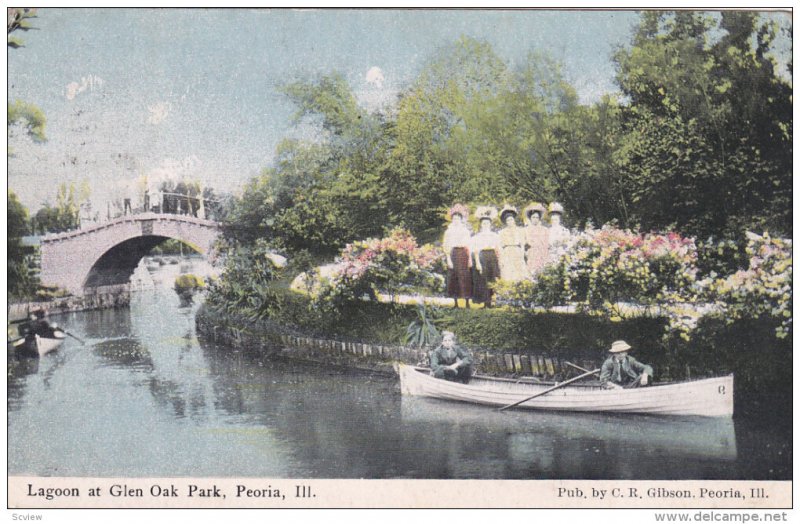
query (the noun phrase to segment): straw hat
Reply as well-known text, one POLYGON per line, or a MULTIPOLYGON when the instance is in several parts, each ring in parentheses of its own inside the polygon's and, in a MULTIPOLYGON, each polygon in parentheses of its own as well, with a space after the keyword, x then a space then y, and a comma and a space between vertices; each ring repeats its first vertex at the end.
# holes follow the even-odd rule
POLYGON ((526 218, 530 219, 531 214, 535 212, 539 213, 541 218, 545 212, 545 207, 541 203, 535 202, 530 204, 525 208, 523 213, 526 218))
POLYGON ((476 209, 475 216, 478 220, 486 219, 490 220, 494 220, 498 216, 498 212, 496 208, 489 206, 480 206, 476 209))
POLYGON ((457 203, 450 208, 448 212, 448 219, 452 220, 452 217, 457 214, 458 215, 465 219, 469 216, 469 210, 464 204, 457 203))
POLYGON ((552 214, 562 214, 564 213, 564 209, 562 205, 558 202, 554 202, 549 205, 549 213, 552 214))
POLYGON ((624 340, 618 340, 613 342, 609 351, 611 353, 618 353, 630 350, 631 346, 627 344, 624 340))
POLYGON ((500 212, 500 221, 504 222, 508 214, 512 214, 516 218, 518 215, 518 211, 516 207, 509 205, 505 205, 500 212))

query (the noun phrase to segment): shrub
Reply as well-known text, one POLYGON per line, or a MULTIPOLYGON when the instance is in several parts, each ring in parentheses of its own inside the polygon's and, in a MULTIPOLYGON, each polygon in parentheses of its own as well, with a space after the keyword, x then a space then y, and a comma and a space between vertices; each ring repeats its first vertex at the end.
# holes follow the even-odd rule
POLYGON ((327 278, 323 278, 316 298, 322 307, 338 307, 345 303, 363 299, 375 299, 378 293, 388 293, 394 302, 396 296, 403 292, 413 292, 423 289, 429 292, 438 293, 443 289, 444 278, 439 272, 443 263, 443 256, 440 250, 430 245, 420 247, 414 237, 406 230, 395 228, 387 237, 380 239, 369 239, 348 244, 337 259, 337 265, 332 275, 327 278))
POLYGON ((404 342, 412 347, 421 348, 431 347, 438 343, 441 339, 441 334, 435 323, 440 319, 441 314, 438 308, 429 308, 422 303, 417 306, 417 317, 407 326, 404 342))
POLYGON ((272 251, 267 242, 260 239, 252 246, 239 246, 228 249, 223 272, 220 278, 210 283, 207 303, 213 308, 243 314, 252 318, 260 318, 269 315, 269 307, 275 305, 274 297, 270 285, 281 272, 269 257, 272 251))
POLYGON ((767 233, 760 235, 747 232, 748 242, 746 252, 750 256, 748 269, 739 271, 725 278, 706 280, 705 298, 716 303, 718 315, 731 323, 737 320, 747 318, 754 319, 764 316, 774 318, 779 324, 775 334, 780 338, 786 338, 792 331, 792 243, 791 239, 773 238, 767 233))
POLYGON ((545 270, 536 291, 538 297, 550 297, 554 301, 575 303, 589 311, 607 311, 619 302, 630 302, 647 305, 691 300, 696 294, 693 284, 697 271, 696 266, 697 254, 693 239, 680 237, 677 233, 643 235, 607 226, 599 230, 587 229, 559 261, 545 270))

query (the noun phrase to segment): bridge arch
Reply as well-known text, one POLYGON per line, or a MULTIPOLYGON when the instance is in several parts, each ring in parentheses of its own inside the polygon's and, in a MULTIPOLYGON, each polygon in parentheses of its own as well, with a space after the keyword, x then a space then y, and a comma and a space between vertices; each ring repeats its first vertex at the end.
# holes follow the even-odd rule
POLYGON ((43 284, 61 287, 76 295, 83 294, 84 288, 126 283, 141 259, 155 246, 169 238, 181 241, 208 257, 213 256, 214 243, 221 231, 218 223, 212 221, 189 216, 164 214, 146 213, 121 217, 105 223, 75 231, 44 237, 41 242, 41 279, 43 284))

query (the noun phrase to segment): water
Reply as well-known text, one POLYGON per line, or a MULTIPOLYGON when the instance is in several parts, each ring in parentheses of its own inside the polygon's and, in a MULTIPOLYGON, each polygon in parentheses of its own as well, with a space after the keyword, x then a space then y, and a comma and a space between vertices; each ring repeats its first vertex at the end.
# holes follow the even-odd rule
POLYGON ((271 360, 251 351, 218 347, 195 336, 194 307, 181 307, 173 290, 158 287, 135 294, 130 310, 85 312, 56 319, 71 332, 86 341, 85 346, 70 338, 58 351, 39 360, 9 357, 8 396, 8 471, 11 475, 172 477, 179 476, 350 478, 677 479, 791 479, 791 427, 746 417, 729 420, 541 413, 517 411, 500 413, 486 408, 401 396, 395 379, 282 360, 271 360))

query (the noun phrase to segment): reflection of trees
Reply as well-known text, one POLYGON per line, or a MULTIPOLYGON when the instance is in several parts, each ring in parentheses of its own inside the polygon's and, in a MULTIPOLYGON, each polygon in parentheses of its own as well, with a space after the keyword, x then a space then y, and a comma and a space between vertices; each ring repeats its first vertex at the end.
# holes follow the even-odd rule
POLYGON ((84 333, 88 338, 101 339, 127 337, 131 335, 132 331, 132 322, 130 309, 107 309, 82 312, 81 315, 84 333))
POLYGON ((9 352, 7 363, 7 409, 10 411, 16 411, 22 404, 22 400, 25 395, 27 384, 27 377, 37 373, 39 368, 39 358, 17 354, 16 352, 9 352))
POLYGON ((644 479, 717 478, 730 476, 737 452, 732 419, 705 419, 694 417, 652 417, 635 415, 615 416, 599 414, 584 414, 541 412, 498 413, 480 406, 454 406, 450 403, 418 398, 402 398, 403 424, 409 427, 422 427, 441 437, 441 448, 450 450, 448 455, 441 451, 439 459, 450 465, 452 477, 494 476, 500 478, 644 479), (480 450, 477 464, 475 450, 480 450), (490 459, 492 449, 496 454, 490 459))
POLYGON ((446 423, 432 432, 429 424, 407 425, 399 412, 394 382, 389 378, 343 373, 325 368, 277 360, 265 360, 259 353, 221 348, 201 339, 201 345, 212 379, 216 407, 240 419, 245 416, 248 425, 272 428, 272 435, 291 448, 291 453, 301 465, 292 465, 298 475, 326 478, 357 476, 376 478, 407 476, 422 478, 477 477, 487 475, 480 470, 490 465, 501 476, 500 465, 507 462, 508 452, 505 433, 487 434, 485 428, 446 423))

